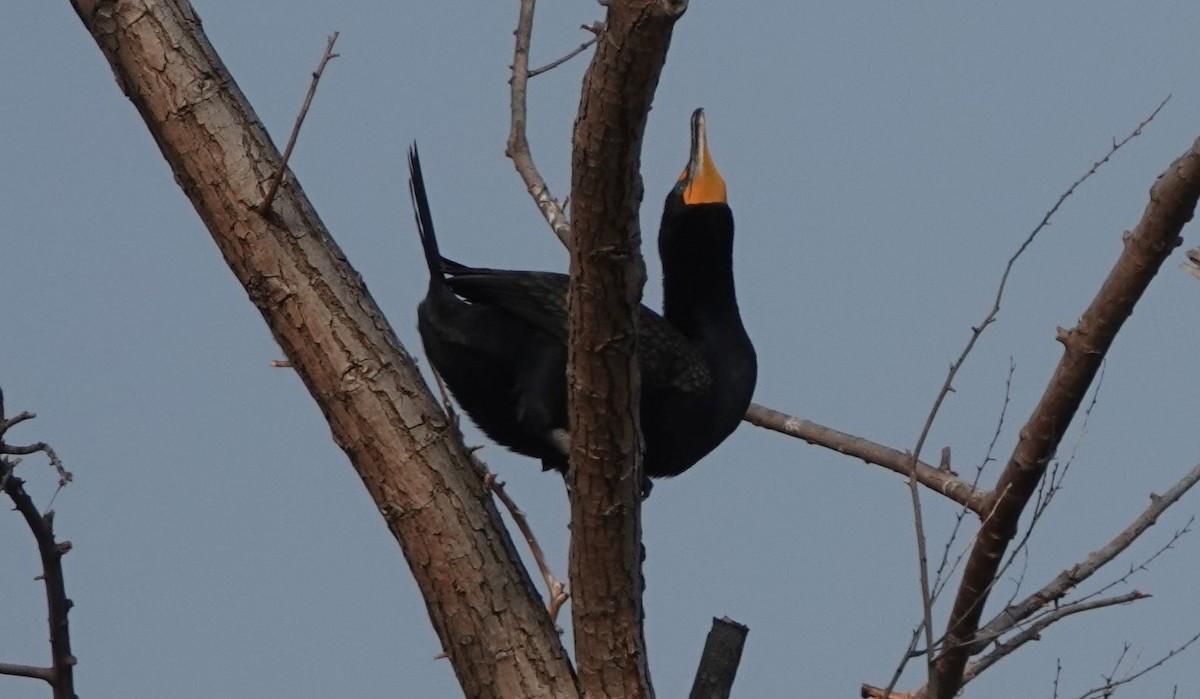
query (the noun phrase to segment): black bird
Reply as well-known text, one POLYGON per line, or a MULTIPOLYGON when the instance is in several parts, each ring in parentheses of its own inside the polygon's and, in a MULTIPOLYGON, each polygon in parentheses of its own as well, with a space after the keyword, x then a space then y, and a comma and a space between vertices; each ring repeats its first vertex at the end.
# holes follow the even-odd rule
MULTIPOLYGON (((733 220, 723 181, 709 155, 702 109, 692 115, 690 160, 665 202, 659 237, 663 276, 664 310, 662 316, 641 305, 638 318, 639 362, 641 373, 641 425, 644 437, 644 473, 650 477, 670 477, 684 472, 723 441, 737 427, 751 400, 757 373, 755 352, 741 321, 735 294, 732 266, 733 220)), ((518 453, 540 459, 544 468, 566 472, 569 441, 566 406, 567 274, 472 268, 440 256, 416 147, 409 151, 410 191, 430 276, 427 295, 418 307, 418 326, 429 361, 467 414, 491 439, 518 453)))

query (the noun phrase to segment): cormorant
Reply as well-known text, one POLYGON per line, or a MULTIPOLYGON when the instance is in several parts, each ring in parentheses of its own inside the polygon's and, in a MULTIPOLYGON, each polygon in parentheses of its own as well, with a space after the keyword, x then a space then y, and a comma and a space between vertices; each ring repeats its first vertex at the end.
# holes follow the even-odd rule
MULTIPOLYGON (((686 167, 666 199, 658 238, 663 274, 664 310, 662 316, 643 305, 638 310, 638 356, 641 373, 641 425, 644 437, 644 474, 653 478, 679 475, 716 447, 736 428, 750 403, 756 380, 756 354, 742 324, 736 300, 732 267, 733 223, 724 183, 709 154, 702 109, 692 115, 690 156, 686 167)), ((488 437, 516 452, 542 460, 543 468, 566 472, 569 438, 566 406, 567 274, 473 268, 442 257, 439 251, 415 144, 409 152, 410 188, 419 233, 430 274, 427 296, 418 306, 418 326, 429 361, 464 410, 488 437)))

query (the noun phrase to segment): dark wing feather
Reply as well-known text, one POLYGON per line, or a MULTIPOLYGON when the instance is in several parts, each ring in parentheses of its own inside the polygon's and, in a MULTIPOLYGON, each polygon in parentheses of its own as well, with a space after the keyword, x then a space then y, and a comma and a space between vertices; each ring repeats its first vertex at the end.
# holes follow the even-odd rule
MULTIPOLYGON (((490 306, 507 312, 565 344, 567 340, 567 310, 566 299, 569 280, 566 275, 555 273, 501 270, 468 267, 446 260, 444 266, 451 289, 467 301, 490 306)), ((643 382, 647 387, 670 388, 689 394, 702 395, 710 391, 711 377, 706 363, 696 347, 662 316, 643 305, 639 307, 639 358, 643 382)))

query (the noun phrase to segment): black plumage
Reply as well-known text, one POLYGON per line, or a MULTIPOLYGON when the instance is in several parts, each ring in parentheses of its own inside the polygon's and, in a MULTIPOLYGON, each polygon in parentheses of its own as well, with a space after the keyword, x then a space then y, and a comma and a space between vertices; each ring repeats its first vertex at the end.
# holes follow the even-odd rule
MULTIPOLYGON (((644 471, 649 478, 679 475, 712 450, 734 430, 749 406, 756 379, 756 356, 737 309, 732 268, 733 218, 725 199, 725 185, 709 158, 702 110, 697 110, 692 119, 692 145, 688 165, 666 200, 658 239, 663 270, 664 315, 641 305, 638 318, 639 364, 641 372, 641 425, 644 437, 644 471)), ((568 442, 566 402, 567 276, 555 273, 472 268, 442 257, 439 251, 416 148, 409 151, 410 185, 420 238, 430 273, 428 292, 418 308, 418 327, 430 362, 463 409, 490 438, 516 452, 542 460, 544 468, 566 471, 568 442)))

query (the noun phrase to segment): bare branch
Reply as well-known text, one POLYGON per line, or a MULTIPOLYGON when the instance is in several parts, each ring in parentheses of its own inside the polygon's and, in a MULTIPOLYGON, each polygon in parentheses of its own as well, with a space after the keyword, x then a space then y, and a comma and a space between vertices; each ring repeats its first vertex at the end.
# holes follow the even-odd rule
MULTIPOLYGON (((546 561, 544 553, 532 529, 529 525, 526 514, 506 492, 504 483, 498 479, 494 473, 488 471, 485 477, 485 484, 509 512, 529 547, 546 585, 549 598, 547 605, 551 619, 557 622, 557 615, 569 597, 565 584, 554 576, 546 561)), ((482 462, 476 459, 482 469, 488 468, 482 462)))
MULTIPOLYGON (((941 562, 935 576, 933 599, 938 599, 951 578, 965 558, 968 550, 964 549, 955 557, 954 562, 947 567, 950 554, 969 508, 964 507, 957 513, 954 525, 943 549, 941 562)), ((994 461, 993 454, 1004 424, 1011 397, 1012 380, 1015 373, 1015 364, 1010 356, 1010 363, 1005 384, 1004 396, 994 432, 983 457, 975 470, 975 474, 970 484, 976 488, 986 466, 994 461)))
POLYGON ((806 420, 794 417, 758 404, 751 404, 744 420, 757 426, 801 439, 811 444, 836 451, 888 469, 903 476, 914 473, 920 483, 978 514, 983 513, 991 495, 975 487, 949 471, 919 461, 914 465, 909 454, 806 420))
POLYGON ((312 79, 304 101, 295 121, 281 160, 264 198, 257 208, 259 214, 266 215, 269 211, 287 170, 287 166, 297 141, 299 133, 315 94, 319 81, 328 62, 341 55, 332 52, 333 47, 340 33, 336 31, 327 38, 327 45, 317 68, 312 74, 312 79))
POLYGON ((52 663, 52 667, 42 669, 16 665, 5 665, 6 669, 16 671, 9 673, 0 667, 0 673, 41 678, 52 685, 55 699, 74 699, 73 669, 77 661, 71 651, 68 614, 73 604, 66 596, 61 558, 72 548, 70 542, 56 542, 53 530, 53 512, 41 514, 23 487, 24 481, 10 474, 4 484, 4 492, 8 494, 34 534, 42 564, 42 579, 46 590, 52 663), (33 673, 21 670, 41 671, 33 673))
POLYGON ((562 57, 553 61, 547 65, 534 69, 528 70, 526 78, 532 78, 549 71, 563 64, 584 51, 591 46, 595 44, 602 30, 601 28, 592 28, 585 25, 581 27, 593 32, 593 36, 581 44, 576 48, 562 57))
POLYGON ((304 101, 295 121, 281 160, 264 198, 257 208, 259 214, 266 215, 269 211, 287 170, 287 166, 298 138, 299 133, 315 94, 319 81, 328 62, 339 55, 332 52, 333 47, 340 33, 335 31, 327 40, 326 48, 317 68, 312 74, 312 80, 304 101))
POLYGON ((973 654, 979 652, 986 644, 1006 633, 1041 609, 1063 597, 1126 549, 1148 529, 1156 523, 1158 517, 1177 501, 1200 480, 1200 463, 1161 496, 1152 494, 1150 498, 1150 504, 1129 526, 1104 546, 1092 552, 1082 561, 1063 571, 1050 582, 1018 603, 1011 605, 1002 611, 978 631, 977 639, 966 648, 973 654))
POLYGON ((9 663, 0 663, 0 675, 27 677, 41 680, 52 684, 53 680, 53 669, 26 665, 9 663))
POLYGON ((1106 607, 1121 605, 1148 598, 1152 596, 1138 591, 1133 591, 1122 595, 1065 605, 1041 617, 1007 641, 997 644, 996 649, 969 665, 964 673, 963 685, 967 684, 997 662, 1030 641, 1040 640, 1040 633, 1053 624, 1071 615, 1106 607))
POLYGON ((691 691, 688 699, 729 699, 749 628, 726 617, 720 619, 714 618, 712 627, 708 635, 691 691))
MULTIPOLYGON (((24 489, 24 481, 12 474, 14 466, 13 461, 0 456, 0 484, 28 525, 36 542, 42 566, 42 575, 47 601, 49 634, 52 665, 48 669, 16 664, 0 663, 0 674, 30 677, 44 680, 52 686, 54 699, 75 699, 73 669, 77 661, 71 650, 68 615, 73 603, 67 598, 61 558, 72 549, 69 541, 57 542, 53 530, 54 512, 41 513, 24 489)), ((3 442, 3 433, 13 425, 26 419, 9 421, 4 418, 3 392, 0 392, 0 423, 5 427, 0 432, 0 454, 20 454, 45 453, 59 474, 59 489, 72 479, 52 448, 42 442, 27 446, 14 446, 3 442)), ((32 417, 32 413, 24 412, 16 417, 28 416, 32 417)))
POLYGON ((937 660, 935 686, 938 699, 951 699, 959 687, 968 656, 968 645, 974 635, 991 586, 1004 553, 1017 530, 1020 516, 1066 431, 1115 336, 1172 249, 1180 243, 1179 234, 1184 224, 1191 219, 1200 193, 1200 139, 1160 177, 1151 190, 1150 202, 1136 230, 1125 237, 1125 248, 1105 283, 1074 329, 1059 336, 1066 350, 1041 400, 1020 433, 1020 439, 995 489, 996 514, 979 529, 950 617, 946 638, 946 649, 937 660))
POLYGON ((1200 633, 1197 633, 1182 644, 1169 651, 1155 662, 1140 670, 1127 673, 1124 677, 1117 679, 1115 676, 1123 659, 1125 654, 1128 650, 1128 645, 1119 658, 1112 674, 1107 678, 1104 685, 1089 690, 1080 696, 1079 699, 1090 699, 1094 697, 1107 697, 1112 696, 1114 690, 1122 686, 1129 684, 1161 666, 1178 655, 1185 651, 1200 639, 1200 633))
POLYGON ((527 85, 530 74, 528 66, 530 45, 536 0, 521 0, 518 23, 515 33, 515 49, 510 80, 511 94, 511 127, 506 149, 506 154, 513 162, 516 169, 541 212, 560 241, 569 248, 571 243, 571 227, 561 206, 552 194, 533 161, 527 137, 527 85))

